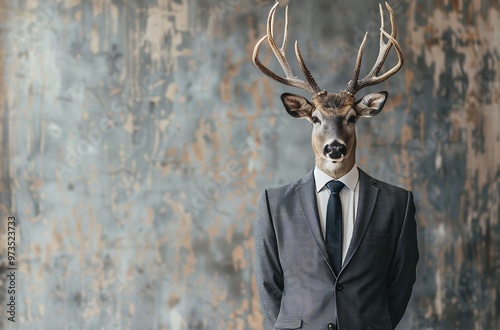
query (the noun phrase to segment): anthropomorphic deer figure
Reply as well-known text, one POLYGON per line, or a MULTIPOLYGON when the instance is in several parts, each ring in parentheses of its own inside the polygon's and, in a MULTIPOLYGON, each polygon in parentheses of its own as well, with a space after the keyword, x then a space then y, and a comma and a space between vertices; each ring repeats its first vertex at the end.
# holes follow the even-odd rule
POLYGON ((308 91, 312 99, 289 93, 282 94, 281 99, 287 112, 295 118, 304 118, 312 123, 312 143, 316 167, 300 180, 284 186, 266 189, 260 196, 255 231, 255 270, 260 306, 268 322, 276 329, 394 329, 402 318, 411 294, 419 255, 416 232, 415 207, 411 192, 375 179, 356 167, 356 136, 355 125, 358 118, 375 116, 383 109, 388 92, 371 93, 356 101, 355 94, 365 87, 381 83, 399 71, 403 64, 403 52, 396 38, 396 27, 393 9, 386 3, 390 15, 391 35, 385 31, 382 6, 380 4, 381 28, 379 55, 371 71, 364 78, 359 79, 362 57, 367 38, 366 33, 359 49, 352 77, 345 89, 336 94, 321 90, 306 65, 296 42, 295 51, 298 62, 306 80, 299 79, 293 72, 286 56, 288 25, 288 6, 286 10, 285 30, 282 48, 277 46, 274 36, 275 14, 279 4, 275 3, 271 10, 267 22, 267 34, 256 43, 252 60, 260 71, 275 81, 308 91), (266 40, 285 73, 283 77, 271 71, 258 58, 260 47, 266 40), (393 45, 398 56, 398 63, 385 73, 378 75, 393 45))

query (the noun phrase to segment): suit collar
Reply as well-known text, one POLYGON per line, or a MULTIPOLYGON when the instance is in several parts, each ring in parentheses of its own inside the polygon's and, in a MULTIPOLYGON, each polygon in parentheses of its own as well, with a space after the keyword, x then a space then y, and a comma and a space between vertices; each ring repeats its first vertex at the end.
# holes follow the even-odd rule
POLYGON ((360 188, 358 205, 353 234, 342 268, 339 274, 339 276, 347 266, 351 260, 359 246, 370 221, 376 202, 379 190, 376 184, 377 181, 359 168, 360 179, 359 180, 360 188))
POLYGON ((322 235, 318 211, 316 196, 314 175, 312 170, 299 180, 299 184, 295 189, 298 199, 303 211, 304 218, 311 233, 324 260, 334 275, 335 275, 329 263, 328 256, 324 240, 322 235))

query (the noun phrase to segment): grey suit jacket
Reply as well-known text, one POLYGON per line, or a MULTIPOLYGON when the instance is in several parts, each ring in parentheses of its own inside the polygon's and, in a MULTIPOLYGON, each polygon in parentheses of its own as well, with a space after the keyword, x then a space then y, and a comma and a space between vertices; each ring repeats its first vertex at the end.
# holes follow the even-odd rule
POLYGON ((407 306, 416 277, 416 267, 419 257, 416 232, 415 209, 412 192, 376 180, 360 170, 359 200, 353 235, 343 266, 337 277, 331 268, 320 227, 315 190, 315 183, 312 171, 296 182, 281 187, 267 189, 260 194, 258 205, 258 213, 254 229, 255 245, 255 261, 254 266, 260 306, 268 323, 276 329, 394 329, 401 319, 407 306))

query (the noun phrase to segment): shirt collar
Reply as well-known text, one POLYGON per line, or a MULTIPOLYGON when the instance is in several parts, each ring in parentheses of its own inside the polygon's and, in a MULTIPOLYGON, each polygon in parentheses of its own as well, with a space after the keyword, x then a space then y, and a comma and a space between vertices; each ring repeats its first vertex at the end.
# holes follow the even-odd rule
MULTIPOLYGON (((355 164, 352 169, 338 180, 345 184, 351 191, 355 190, 359 180, 359 173, 358 169, 355 164)), ((315 165, 314 172, 314 176, 316 188, 317 193, 321 191, 325 186, 328 182, 335 179, 331 177, 316 166, 315 165)))

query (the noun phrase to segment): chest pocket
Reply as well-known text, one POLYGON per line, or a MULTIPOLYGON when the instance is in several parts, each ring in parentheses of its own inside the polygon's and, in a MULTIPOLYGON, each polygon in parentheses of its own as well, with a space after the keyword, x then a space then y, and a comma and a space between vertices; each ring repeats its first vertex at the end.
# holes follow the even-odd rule
POLYGON ((278 317, 274 326, 275 329, 285 330, 288 329, 300 329, 302 325, 302 319, 297 317, 298 318, 292 317, 285 317, 278 315, 278 317))
POLYGON ((386 243, 390 241, 390 234, 366 232, 364 238, 366 241, 378 243, 386 243))

